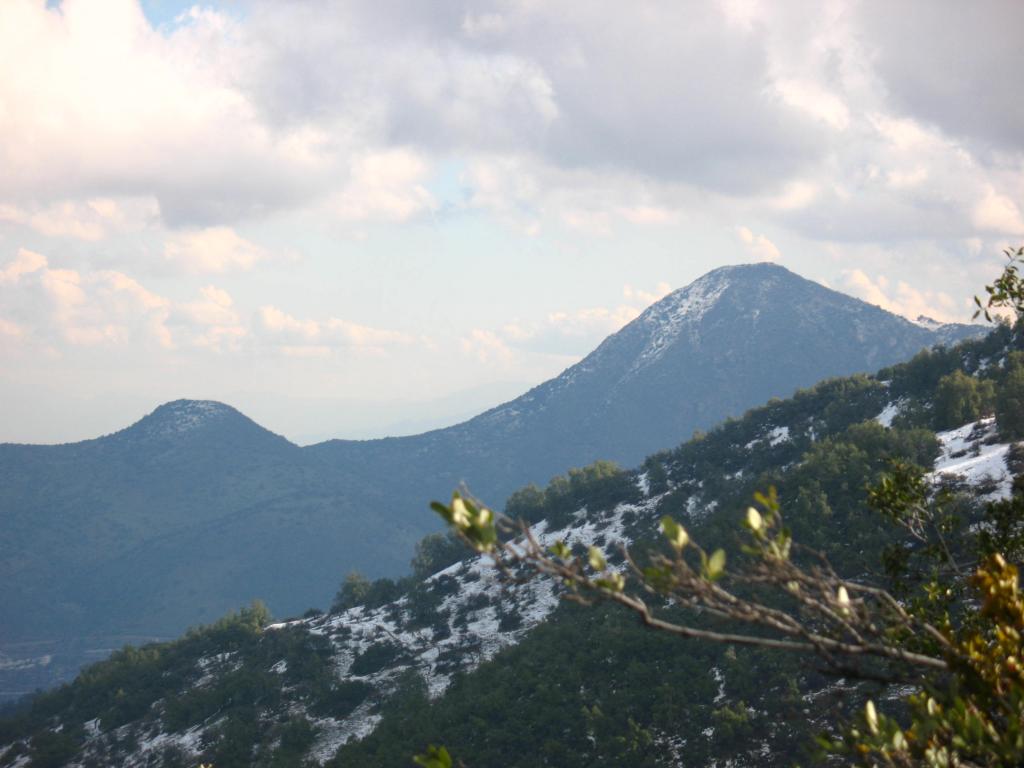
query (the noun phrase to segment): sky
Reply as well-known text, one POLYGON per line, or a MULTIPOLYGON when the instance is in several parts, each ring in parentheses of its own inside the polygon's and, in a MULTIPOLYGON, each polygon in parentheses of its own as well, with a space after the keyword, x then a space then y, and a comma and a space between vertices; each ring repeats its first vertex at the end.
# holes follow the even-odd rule
POLYGON ((296 442, 414 432, 465 418, 562 372, 660 297, 720 265, 766 260, 905 316, 968 321, 973 297, 1001 271, 1003 248, 1024 242, 1024 102, 1019 98, 1024 2, 769 1, 443 0, 227 0, 199 5, 171 0, 1 0, 0 16, 0 441, 47 443, 87 439, 127 426, 163 402, 183 397, 222 400, 296 442))

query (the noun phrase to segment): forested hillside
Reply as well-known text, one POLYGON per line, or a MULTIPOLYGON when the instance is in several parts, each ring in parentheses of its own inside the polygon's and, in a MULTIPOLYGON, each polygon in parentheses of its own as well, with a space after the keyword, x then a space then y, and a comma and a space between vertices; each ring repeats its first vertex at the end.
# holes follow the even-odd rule
POLYGON ((722 267, 662 299, 562 375, 463 424, 417 436, 367 441, 333 441, 301 448, 272 433, 229 406, 209 401, 177 401, 163 405, 131 427, 95 440, 59 446, 0 445, 0 579, 19 586, 0 595, 0 690, 27 690, 65 678, 80 664, 126 642, 177 635, 190 625, 208 623, 232 608, 260 598, 276 612, 293 613, 328 600, 333 582, 353 567, 373 577, 404 574, 415 542, 440 524, 423 510, 423 500, 442 496, 463 481, 497 505, 518 487, 604 458, 631 465, 727 417, 830 376, 866 371, 908 358, 921 348, 979 334, 981 326, 917 324, 804 279, 774 264, 722 267))
MULTIPOLYGON (((406 766, 429 743, 443 743, 470 765, 705 765, 732 760, 734 765, 786 765, 815 762, 813 732, 828 729, 869 696, 884 704, 901 691, 839 679, 798 659, 764 651, 700 644, 651 633, 616 607, 585 608, 558 602, 559 587, 544 579, 508 586, 478 557, 450 563, 453 549, 434 539, 421 545, 417 568, 425 579, 346 581, 330 613, 267 626, 255 609, 172 643, 121 652, 60 690, 40 696, 1 728, 2 765, 110 764, 188 765, 202 759, 220 766, 305 764, 406 766)), ((738 520, 755 490, 777 486, 794 538, 827 551, 839 573, 882 579, 881 555, 902 542, 902 531, 865 506, 866 489, 898 458, 929 468, 931 482, 951 492, 966 522, 980 519, 987 504, 1019 494, 1024 460, 1019 404, 1024 393, 1024 350, 1015 350, 1010 332, 1002 328, 983 340, 919 354, 912 361, 866 376, 828 380, 785 400, 776 400, 625 471, 601 463, 513 494, 505 511, 529 519, 543 542, 564 541, 577 552, 598 545, 614 560, 617 542, 641 551, 658 538, 658 519, 671 514, 708 547, 736 548, 738 520)), ((978 528, 965 527, 955 545, 968 552, 978 528)))

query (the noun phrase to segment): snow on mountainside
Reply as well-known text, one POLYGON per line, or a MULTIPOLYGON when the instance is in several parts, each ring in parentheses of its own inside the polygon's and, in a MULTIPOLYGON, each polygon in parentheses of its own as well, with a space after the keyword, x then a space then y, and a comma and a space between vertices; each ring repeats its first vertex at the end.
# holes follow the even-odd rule
MULTIPOLYGON (((431 621, 425 623, 416 617, 417 610, 410 595, 377 607, 357 606, 337 613, 272 624, 267 632, 299 631, 330 641, 332 669, 340 682, 366 684, 371 693, 344 717, 331 717, 311 711, 301 700, 288 698, 286 685, 280 708, 265 713, 268 722, 283 715, 306 717, 318 734, 305 755, 316 765, 328 761, 343 743, 370 735, 381 721, 381 706, 411 670, 423 677, 430 698, 442 696, 456 674, 467 673, 516 643, 552 614, 559 602, 560 589, 548 579, 537 579, 514 584, 499 581, 487 557, 473 557, 445 568, 426 579, 419 599, 433 605, 431 621)), ((595 543, 609 553, 657 530, 660 502, 667 495, 689 489, 684 522, 689 525, 713 512, 717 504, 702 491, 712 478, 692 474, 652 494, 647 472, 632 474, 643 497, 638 503, 619 503, 607 509, 580 507, 565 527, 550 531, 545 520, 532 527, 542 546, 561 540, 580 551, 595 543)), ((1011 473, 1006 464, 1012 445, 997 441, 993 420, 986 419, 937 434, 941 449, 930 476, 934 483, 976 490, 985 501, 1009 496, 1011 473)), ((162 764, 160 755, 171 747, 192 761, 202 757, 205 742, 222 723, 215 715, 204 722, 175 730, 164 727, 158 719, 143 728, 130 724, 103 733, 95 720, 87 726, 88 737, 81 758, 101 761, 124 744, 135 744, 125 764, 162 764)), ((730 448, 735 464, 719 467, 725 480, 740 478, 754 459, 762 466, 788 462, 797 440, 814 442, 813 419, 781 423, 765 422, 756 427, 756 436, 730 448)), ((197 659, 190 683, 195 691, 209 685, 213 676, 238 669, 231 652, 197 659)), ((288 671, 288 659, 269 659, 268 670, 283 677, 288 671)), ((841 684, 806 693, 806 702, 835 694, 841 684)), ((883 409, 881 421, 890 421, 898 406, 891 403, 883 409)), ((21 758, 5 762, 2 755, 9 748, 0 748, 0 766, 22 766, 21 758)), ((719 683, 718 703, 725 695, 718 669, 713 671, 719 683)), ((157 702, 150 711, 158 714, 167 705, 157 702)))
POLYGON ((592 446, 591 456, 611 459, 632 465, 655 447, 666 447, 729 416, 737 416, 750 407, 773 396, 784 397, 823 378, 873 370, 908 358, 920 349, 935 344, 947 344, 986 333, 984 326, 916 323, 802 278, 777 264, 763 263, 720 267, 662 298, 560 376, 451 430, 472 435, 484 428, 498 428, 511 439, 531 440, 532 434, 566 414, 557 431, 562 440, 567 433, 583 446, 592 446))
MULTIPOLYGON (((208 622, 258 595, 283 616, 326 602, 341 570, 356 569, 372 577, 404 573, 415 543, 439 525, 425 507, 430 498, 444 498, 462 483, 497 508, 516 489, 604 458, 628 467, 773 397, 786 397, 825 378, 872 370, 906 359, 947 337, 802 278, 773 263, 719 268, 660 300, 567 371, 516 399, 458 425, 414 436, 362 441, 335 440, 301 448, 263 428, 229 406, 209 401, 172 401, 115 435, 62 446, 0 446, 0 500, 8 513, 1 538, 20 556, 0 559, 0 580, 20 586, 0 596, 0 652, 9 653, 9 644, 91 636, 173 636, 193 624, 208 622), (381 519, 393 526, 394 539, 384 546, 378 538, 381 519), (109 584, 117 585, 116 599, 104 593, 109 584)), ((0 667, 0 690, 52 685, 80 662, 59 653, 39 676, 17 682, 0 667)), ((964 326, 952 330, 967 337, 983 330, 964 326)))
POLYGON ((162 437, 178 435, 202 428, 215 426, 219 422, 233 416, 242 416, 237 410, 217 401, 203 400, 189 400, 181 399, 161 405, 152 413, 128 429, 141 436, 152 437, 162 437))
POLYGON ((1006 464, 1013 443, 999 443, 994 419, 988 418, 979 421, 966 424, 956 429, 937 433, 943 451, 935 463, 931 476, 932 482, 979 489, 982 499, 988 501, 1009 498, 1014 476, 1006 464))
POLYGON ((631 374, 657 361, 671 345, 676 342, 685 329, 694 327, 714 305, 717 300, 728 288, 730 284, 727 271, 717 270, 704 276, 685 288, 674 292, 645 311, 637 320, 647 332, 648 340, 630 369, 631 374))

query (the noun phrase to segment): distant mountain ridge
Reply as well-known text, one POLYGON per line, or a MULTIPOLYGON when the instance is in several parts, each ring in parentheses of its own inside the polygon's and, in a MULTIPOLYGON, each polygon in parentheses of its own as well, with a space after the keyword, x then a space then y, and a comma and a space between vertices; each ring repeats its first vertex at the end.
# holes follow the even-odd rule
POLYGON ((375 576, 404 572, 416 540, 437 526, 425 505, 462 482, 496 505, 515 489, 601 458, 630 465, 746 409, 829 377, 871 370, 908 358, 923 347, 980 334, 984 328, 953 325, 929 329, 802 278, 774 264, 719 268, 659 301, 563 374, 464 423, 414 436, 363 441, 335 440, 300 448, 222 403, 183 400, 165 404, 128 428, 102 438, 59 446, 0 445, 0 580, 18 587, 0 593, 0 653, 16 642, 79 642, 83 636, 174 635, 190 624, 206 622, 256 597, 265 599, 278 616, 327 602, 342 575, 354 568, 375 576))

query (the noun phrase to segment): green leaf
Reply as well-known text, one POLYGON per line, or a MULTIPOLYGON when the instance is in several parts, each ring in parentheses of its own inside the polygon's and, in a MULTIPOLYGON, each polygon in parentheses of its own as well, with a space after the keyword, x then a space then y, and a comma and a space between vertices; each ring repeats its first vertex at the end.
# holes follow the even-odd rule
POLYGON ((591 546, 589 549, 589 562, 591 567, 596 571, 604 571, 607 566, 606 560, 602 552, 596 546, 591 546))
POLYGON ((424 768, 452 768, 453 763, 449 753, 444 746, 429 745, 425 753, 413 757, 413 762, 424 768))
POLYGON ((606 576, 595 580, 594 584, 600 588, 615 592, 622 592, 625 585, 625 579, 623 575, 617 572, 612 572, 606 576))
POLYGON ((651 587, 660 592, 665 592, 671 588, 673 581, 671 569, 669 567, 655 566, 649 566, 643 569, 643 577, 645 582, 651 587))
POLYGON ((664 534, 672 546, 678 550, 682 549, 689 543, 689 536, 685 529, 671 517, 667 515, 661 518, 661 528, 664 534))
POLYGON ((709 557, 705 570, 705 574, 708 579, 714 581, 721 577, 724 571, 726 559, 726 555, 724 549, 718 549, 709 557))
POLYGON ((452 524, 452 513, 450 507, 440 502, 434 501, 430 503, 430 508, 443 518, 447 523, 452 524))
POLYGON ((564 540, 559 540, 549 547, 549 551, 556 557, 565 560, 569 559, 571 556, 571 549, 566 544, 564 540))

